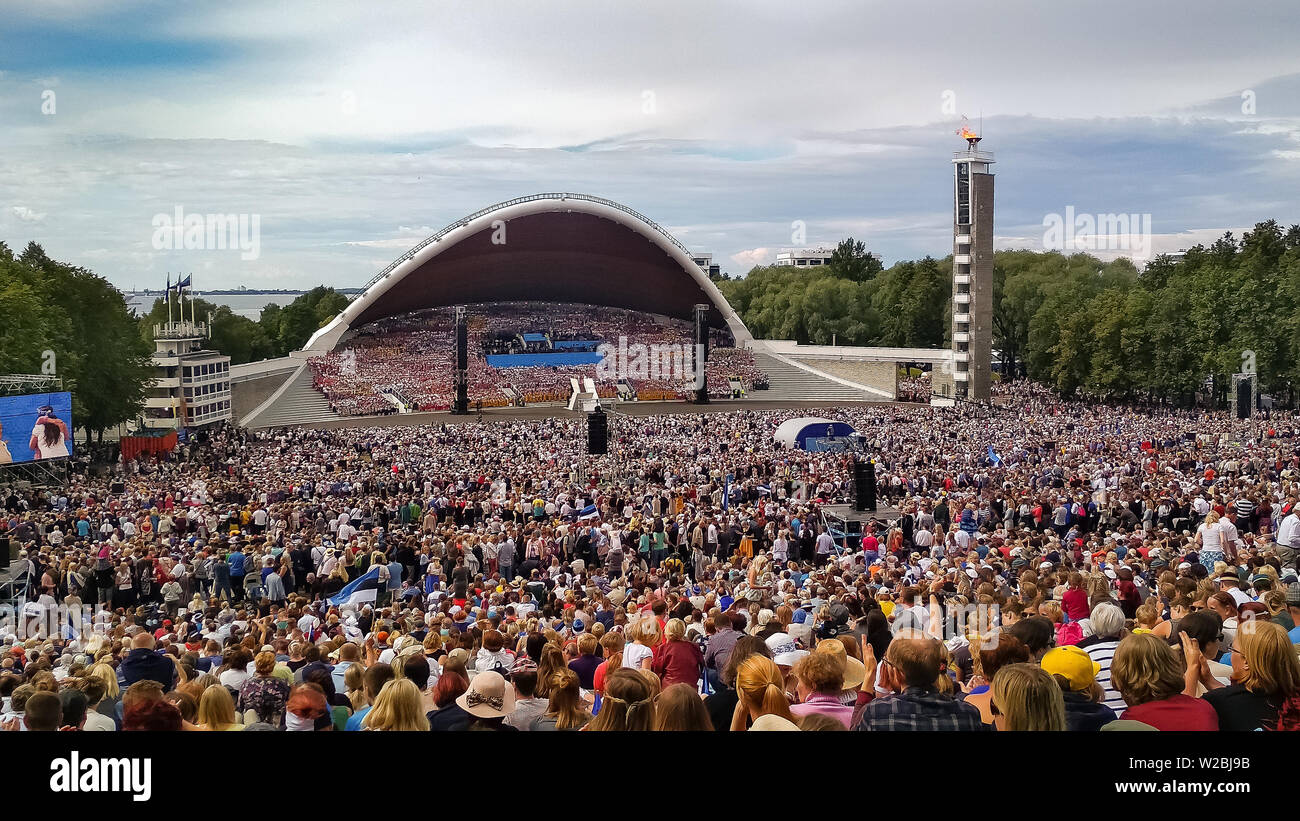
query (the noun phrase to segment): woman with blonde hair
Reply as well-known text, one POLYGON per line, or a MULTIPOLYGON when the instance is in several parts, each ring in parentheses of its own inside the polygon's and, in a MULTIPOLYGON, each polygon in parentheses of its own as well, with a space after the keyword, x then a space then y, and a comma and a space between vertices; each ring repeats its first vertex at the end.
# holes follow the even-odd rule
POLYGON ((365 669, 358 662, 348 666, 344 673, 345 694, 351 704, 354 713, 369 704, 364 688, 364 677, 365 669))
POLYGON ((1066 731, 1066 724, 1063 694, 1053 677, 1037 665, 1030 663, 1017 663, 1002 667, 993 678, 991 708, 995 726, 1000 731, 1066 731))
POLYGON ((738 666, 736 678, 736 688, 738 695, 738 702, 732 718, 731 731, 735 732, 749 729, 751 725, 766 716, 774 716, 797 726, 785 690, 785 680, 778 666, 771 659, 761 655, 752 655, 738 666))
POLYGON ((95 709, 103 715, 116 720, 116 713, 121 694, 116 672, 112 665, 101 661, 93 666, 88 672, 88 676, 98 679, 104 686, 105 694, 95 709))
POLYGON ((591 731, 648 731, 653 728, 655 720, 655 706, 653 702, 653 691, 646 677, 636 670, 623 667, 611 671, 605 681, 605 690, 599 714, 584 729, 591 731))
POLYGON ((578 675, 572 669, 564 668, 552 673, 548 685, 549 695, 548 706, 544 713, 533 720, 528 729, 532 731, 557 731, 580 730, 592 720, 592 716, 581 697, 578 675))
POLYGON ((1194 540, 1198 551, 1200 562, 1208 571, 1215 572, 1216 564, 1225 560, 1225 549, 1223 531, 1219 524, 1220 515, 1215 511, 1211 509, 1206 515, 1204 522, 1197 529, 1194 540))
POLYGON ((686 639, 686 624, 682 619, 674 618, 668 621, 665 632, 667 640, 657 645, 654 649, 651 670, 658 675, 665 689, 679 683, 695 686, 701 675, 704 663, 703 653, 697 643, 686 639))
POLYGON ((363 730, 384 731, 428 731, 430 727, 425 711, 421 692, 414 682, 405 678, 395 678, 385 683, 376 698, 374 705, 361 721, 363 730))
POLYGON ((199 729, 211 731, 236 731, 245 729, 242 724, 237 723, 233 699, 228 689, 218 684, 206 688, 200 697, 196 723, 199 729))
POLYGON ((622 662, 623 667, 637 668, 651 670, 655 649, 662 641, 663 634, 657 618, 648 615, 629 627, 629 639, 632 643, 625 647, 622 662))
POLYGON ((1253 619, 1243 623, 1238 630, 1231 650, 1232 684, 1225 687, 1211 674, 1208 664, 1197 643, 1184 634, 1183 643, 1187 667, 1184 693, 1193 694, 1198 680, 1208 691, 1201 697, 1217 711, 1220 730, 1300 730, 1300 661, 1287 633, 1280 625, 1265 620, 1253 619))

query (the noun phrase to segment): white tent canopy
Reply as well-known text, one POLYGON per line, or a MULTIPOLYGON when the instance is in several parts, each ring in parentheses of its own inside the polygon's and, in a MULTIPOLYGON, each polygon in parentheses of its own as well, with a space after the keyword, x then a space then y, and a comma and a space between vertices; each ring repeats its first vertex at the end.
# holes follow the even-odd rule
POLYGON ((774 434, 774 440, 785 448, 804 448, 807 438, 823 436, 845 436, 853 432, 853 428, 844 422, 818 417, 800 417, 787 420, 779 425, 774 434))

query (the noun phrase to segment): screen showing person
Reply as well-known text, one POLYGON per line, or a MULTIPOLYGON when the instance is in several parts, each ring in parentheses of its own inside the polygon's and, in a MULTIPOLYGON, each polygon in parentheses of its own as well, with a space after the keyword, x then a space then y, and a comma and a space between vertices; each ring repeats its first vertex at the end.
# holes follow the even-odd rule
POLYGON ((52 406, 47 404, 37 408, 38 416, 34 425, 29 446, 37 459, 45 459, 70 456, 67 445, 68 431, 66 422, 58 418, 52 406))
POLYGON ((66 391, 30 395, 0 396, 0 464, 17 464, 40 460, 71 458, 74 450, 74 432, 71 397, 66 391))

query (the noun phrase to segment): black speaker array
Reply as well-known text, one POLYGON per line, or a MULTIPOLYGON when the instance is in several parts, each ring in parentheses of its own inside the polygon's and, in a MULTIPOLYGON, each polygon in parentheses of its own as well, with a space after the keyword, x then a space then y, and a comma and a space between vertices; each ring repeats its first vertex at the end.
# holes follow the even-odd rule
POLYGON ((9 537, 0 537, 0 570, 7 570, 10 566, 12 545, 9 537))
POLYGON ((1237 391, 1236 414, 1238 419, 1247 419, 1251 418, 1252 412, 1252 384, 1250 379, 1242 379, 1237 384, 1237 391))
POLYGON ((877 506, 876 493, 876 480, 874 463, 867 460, 855 461, 853 468, 855 511, 859 512, 870 511, 875 511, 877 506))
POLYGON ((454 310, 455 350, 454 395, 451 412, 455 414, 463 415, 468 413, 468 343, 467 310, 462 306, 456 306, 454 310))
MULTIPOLYGON (((707 374, 707 366, 709 333, 708 328, 709 304, 697 304, 694 308, 694 341, 696 354, 701 354, 695 365, 698 373, 701 369, 707 374)), ((698 404, 705 404, 709 403, 706 374, 702 381, 703 387, 697 388, 694 392, 693 403, 698 404)))
POLYGON ((587 415, 588 427, 588 453, 592 455, 603 455, 608 453, 608 421, 605 413, 599 409, 587 415))

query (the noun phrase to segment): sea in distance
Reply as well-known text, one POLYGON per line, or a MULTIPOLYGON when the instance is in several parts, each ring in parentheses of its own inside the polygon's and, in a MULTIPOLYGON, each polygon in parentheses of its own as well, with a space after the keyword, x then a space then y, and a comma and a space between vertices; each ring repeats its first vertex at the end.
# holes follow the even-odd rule
MULTIPOLYGON (((298 291, 281 291, 266 293, 249 291, 233 293, 198 293, 198 299, 220 305, 228 306, 234 314, 246 317, 255 321, 259 319, 263 308, 269 304, 285 307, 305 292, 298 291)), ((137 315, 147 313, 155 301, 163 296, 161 293, 123 292, 128 309, 134 310, 137 315)))

